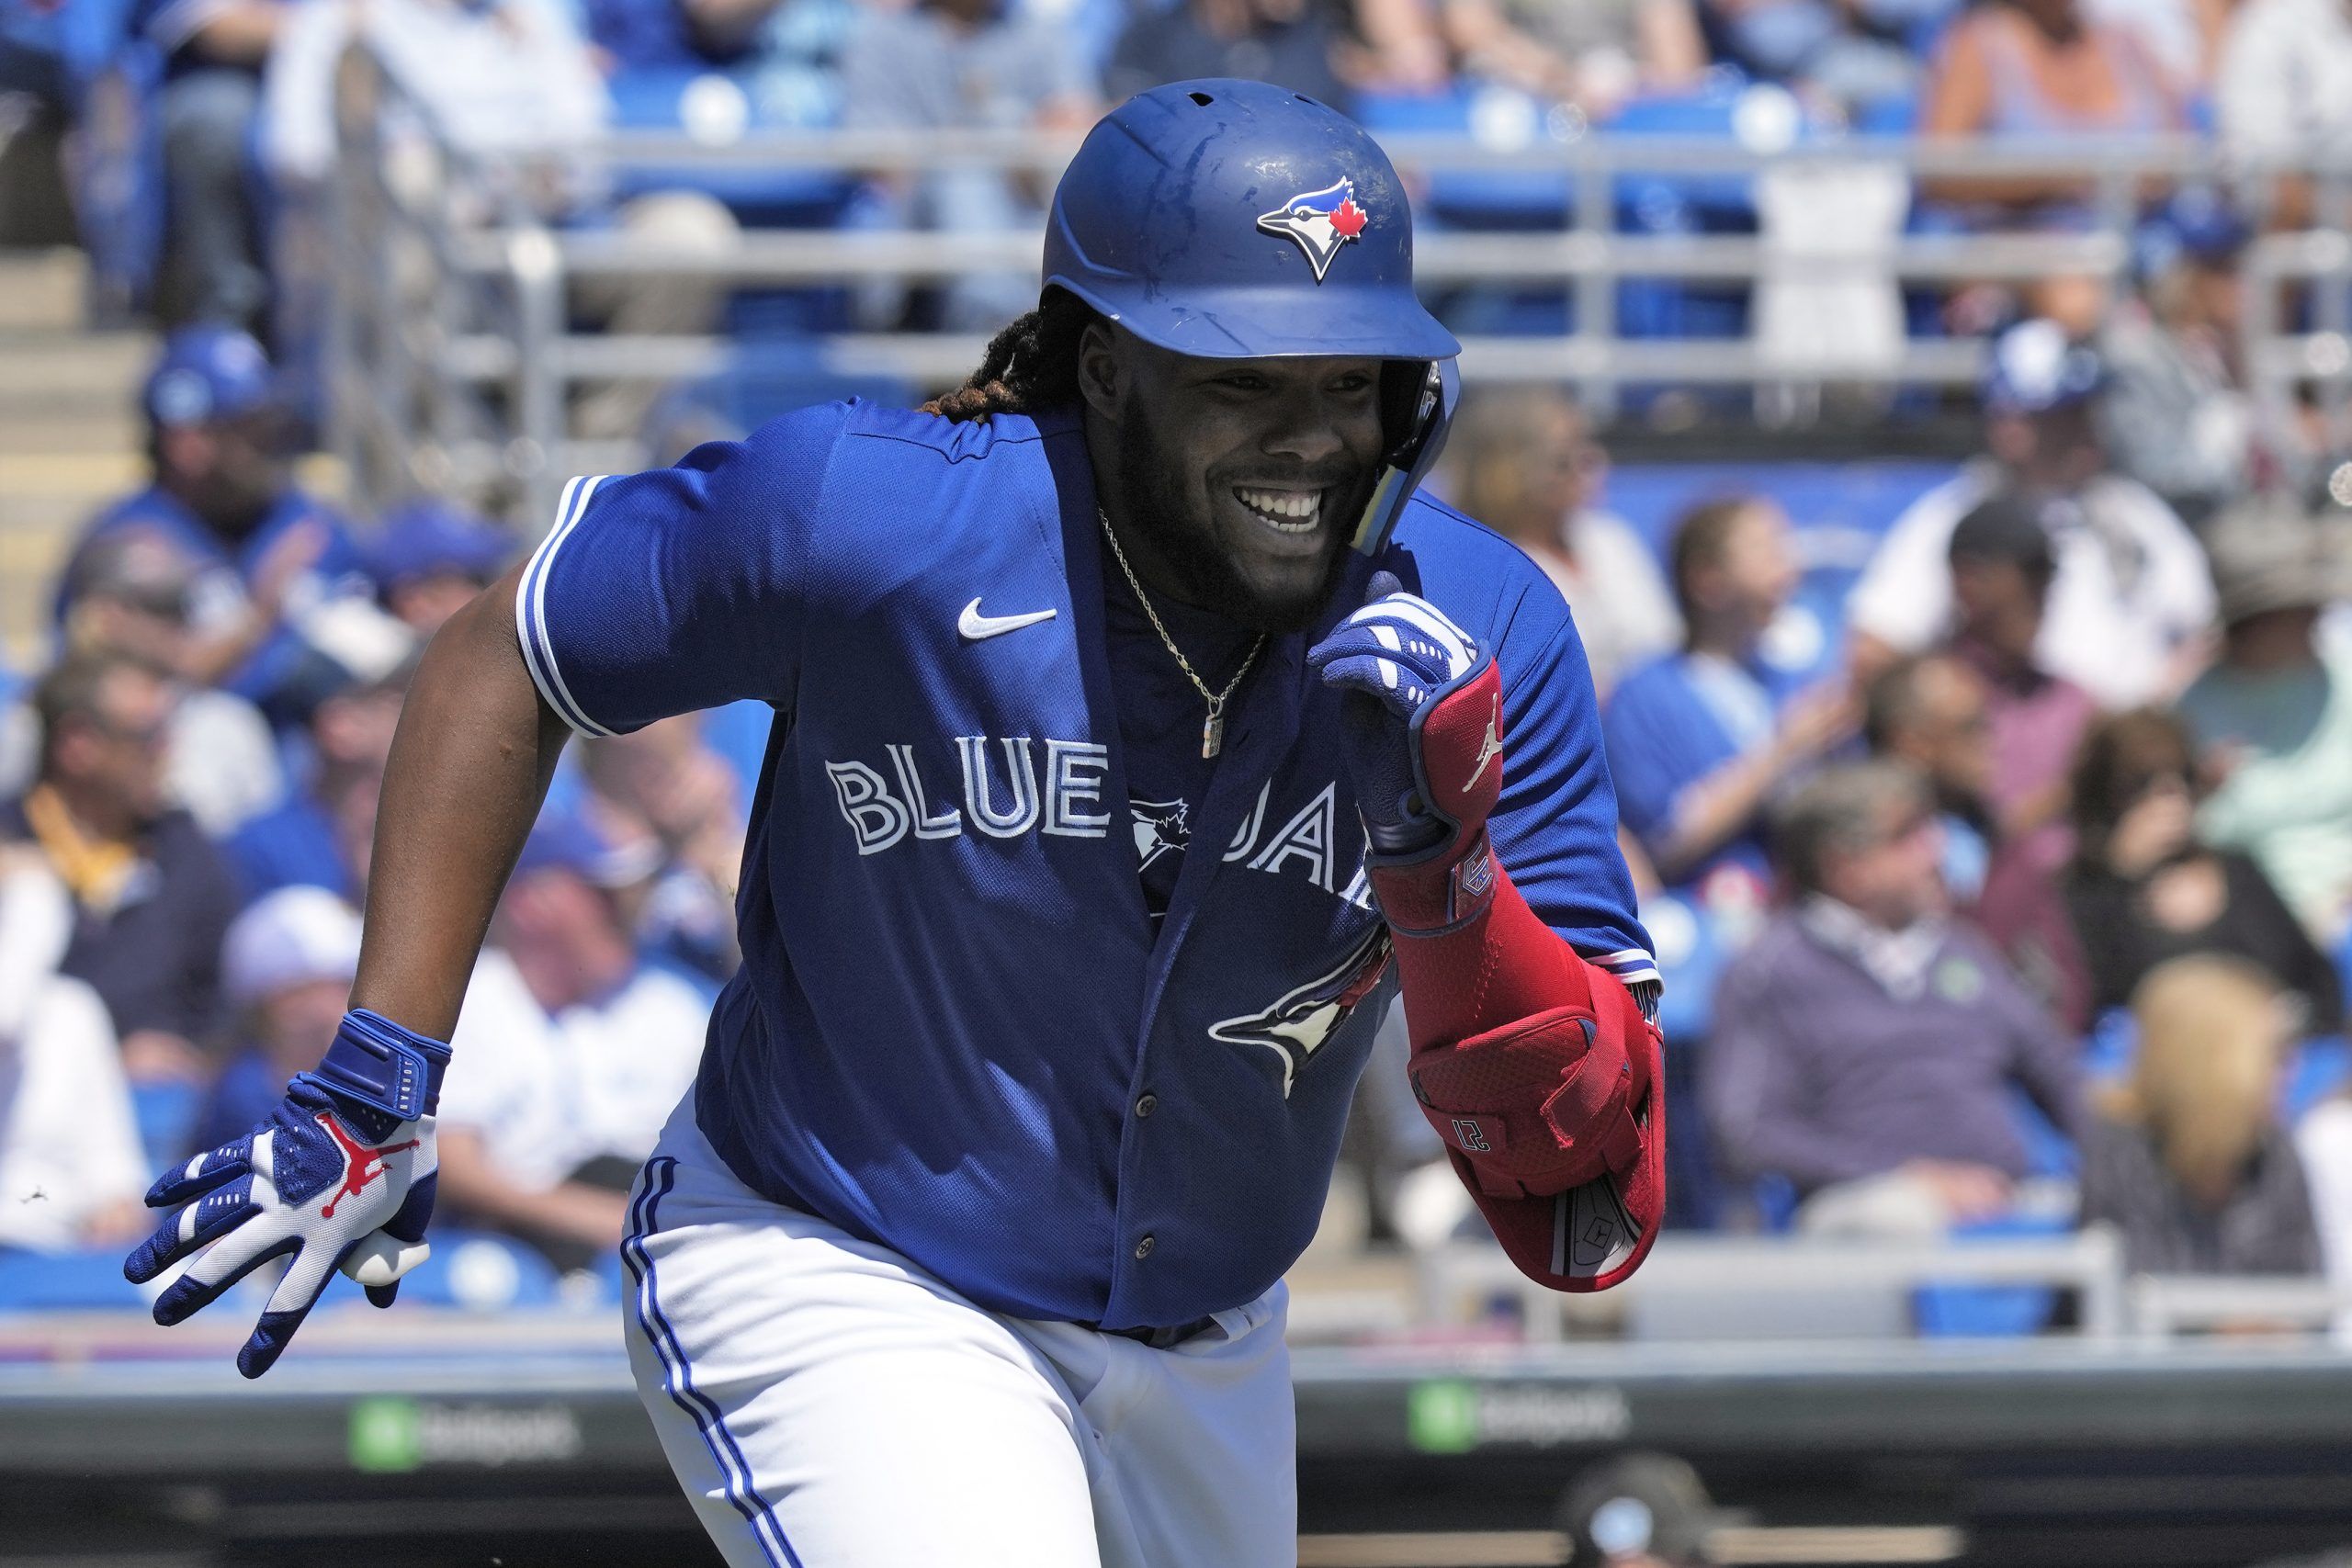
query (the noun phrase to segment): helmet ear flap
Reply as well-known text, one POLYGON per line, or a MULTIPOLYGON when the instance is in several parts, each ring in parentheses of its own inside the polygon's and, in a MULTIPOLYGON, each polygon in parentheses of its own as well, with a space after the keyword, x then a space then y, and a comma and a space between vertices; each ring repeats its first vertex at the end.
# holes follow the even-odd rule
POLYGON ((1393 360, 1383 363, 1380 389, 1385 450, 1374 491, 1352 536, 1352 547, 1365 557, 1377 557, 1405 503, 1432 468, 1441 454, 1459 395, 1459 378, 1453 361, 1393 360))

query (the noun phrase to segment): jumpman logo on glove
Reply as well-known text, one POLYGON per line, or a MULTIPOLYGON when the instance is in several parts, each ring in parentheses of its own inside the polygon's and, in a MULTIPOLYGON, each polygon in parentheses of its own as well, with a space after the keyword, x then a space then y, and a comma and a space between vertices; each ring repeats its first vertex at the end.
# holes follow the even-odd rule
POLYGON ((417 1148, 422 1141, 417 1138, 373 1148, 354 1139, 332 1113, 322 1113, 316 1118, 344 1154, 347 1165, 340 1187, 321 1210, 322 1218, 333 1219, 336 1206, 345 1197, 357 1197, 370 1181, 385 1173, 384 1159, 388 1156, 417 1148))

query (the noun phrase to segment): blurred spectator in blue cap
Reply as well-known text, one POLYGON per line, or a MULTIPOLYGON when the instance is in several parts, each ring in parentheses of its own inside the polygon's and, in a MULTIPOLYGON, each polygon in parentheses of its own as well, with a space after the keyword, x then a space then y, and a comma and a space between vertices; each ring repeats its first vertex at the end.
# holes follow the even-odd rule
POLYGON ((373 680, 349 679, 312 705, 288 750, 292 755, 293 784, 277 808, 251 818, 221 844, 243 899, 249 901, 281 886, 308 886, 326 888, 356 906, 364 903, 378 800, 394 732, 415 662, 413 658, 373 680))
POLYGON ((611 840, 583 818, 559 811, 544 817, 526 845, 492 923, 492 951, 478 965, 452 1044, 466 1055, 469 1070, 453 1078, 439 1108, 440 1201, 452 1214, 528 1240, 562 1269, 579 1269, 612 1250, 621 1237, 627 1189, 670 1112, 693 1086, 709 1010, 707 993, 675 975, 644 964, 631 940, 618 892, 641 884, 655 863, 641 849, 611 840))
POLYGON ((2298 479, 2312 462, 2305 443, 2292 428, 2258 430, 2241 361, 2244 293, 2240 259, 2253 232, 2222 194, 2209 186, 2191 186, 2179 191, 2141 237, 2143 288, 2111 312, 2098 343, 2109 375, 2098 403, 2102 436, 2119 471, 2147 484, 2193 526, 2200 527, 2218 509, 2250 489, 2280 478, 2298 479))
POLYGON ((233 1140, 270 1116, 292 1075, 316 1067, 322 1040, 332 1039, 347 1004, 361 946, 361 918, 344 899, 321 887, 295 886, 277 889, 253 903, 232 923, 223 941, 222 976, 236 1043, 196 1121, 188 1146, 203 1150, 233 1140))
POLYGON ((517 553, 516 539, 478 515, 442 501, 421 501, 388 512, 366 549, 367 564, 383 604, 420 638, 425 638, 492 581, 517 553))
POLYGON ((295 485, 290 468, 295 435, 261 346, 244 333, 197 326, 172 334, 141 394, 153 479, 146 488, 102 511, 87 526, 65 571, 56 609, 62 621, 83 550, 127 530, 145 530, 182 550, 198 568, 189 591, 188 622, 197 640, 184 672, 199 683, 220 682, 285 721, 284 699, 325 681, 321 671, 379 675, 407 652, 409 635, 374 605, 372 589, 340 516, 295 485))
POLYGON ((1865 680, 1901 654, 1917 653, 1949 637, 1957 617, 1949 550, 1954 527, 1980 502, 2005 490, 2027 499, 2051 532, 2055 563, 2039 649, 2048 671, 2075 681, 2108 706, 2125 706, 2174 694, 2196 673, 2214 605, 2212 584, 2202 548, 2172 510, 2143 483, 2112 470, 2094 415, 2105 371, 2097 352, 2049 320, 2033 319, 2011 327, 1994 341, 1982 387, 1987 454, 1913 503, 1890 528, 1849 601, 1857 669, 1865 680))
MULTIPOLYGON (((189 602, 197 564, 168 539, 143 529, 129 529, 96 542, 79 553, 64 591, 70 608, 60 637, 64 654, 125 654, 173 677, 176 693, 166 736, 165 783, 168 798, 189 811, 208 835, 217 840, 281 800, 286 784, 276 741, 263 716, 243 697, 202 684, 208 664, 205 647, 189 627, 189 602)), ((0 705, 0 797, 20 792, 29 783, 38 745, 38 724, 28 705, 0 705)))

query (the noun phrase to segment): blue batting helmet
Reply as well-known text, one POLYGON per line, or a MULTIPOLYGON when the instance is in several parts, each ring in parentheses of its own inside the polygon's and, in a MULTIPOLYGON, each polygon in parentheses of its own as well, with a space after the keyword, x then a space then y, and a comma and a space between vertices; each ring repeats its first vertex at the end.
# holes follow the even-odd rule
POLYGON ((1412 288, 1412 214, 1390 160, 1364 130, 1324 104, 1269 83, 1209 78, 1164 85, 1132 97, 1094 126, 1058 184, 1046 226, 1044 278, 1151 344, 1196 357, 1366 356, 1408 363, 1391 374, 1390 449, 1373 502, 1353 535, 1356 548, 1376 552, 1408 496, 1434 464, 1455 403, 1457 340, 1423 308, 1412 288))
POLYGON ((1321 103, 1262 82, 1215 79, 1176 83, 1135 96, 1094 126, 1057 187, 1046 238, 1044 277, 1150 343, 1183 355, 1224 358, 1329 355, 1437 361, 1459 354, 1459 343, 1421 307, 1413 290, 1411 216, 1403 188, 1388 158, 1363 129, 1321 103))

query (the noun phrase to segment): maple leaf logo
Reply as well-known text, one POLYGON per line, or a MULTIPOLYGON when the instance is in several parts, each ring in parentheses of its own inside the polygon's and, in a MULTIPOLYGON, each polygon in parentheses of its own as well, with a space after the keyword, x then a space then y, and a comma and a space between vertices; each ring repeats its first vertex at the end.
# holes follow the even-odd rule
POLYGON ((1365 212, 1354 204, 1351 196, 1329 215, 1333 231, 1344 239, 1354 239, 1360 235, 1367 220, 1365 212))

